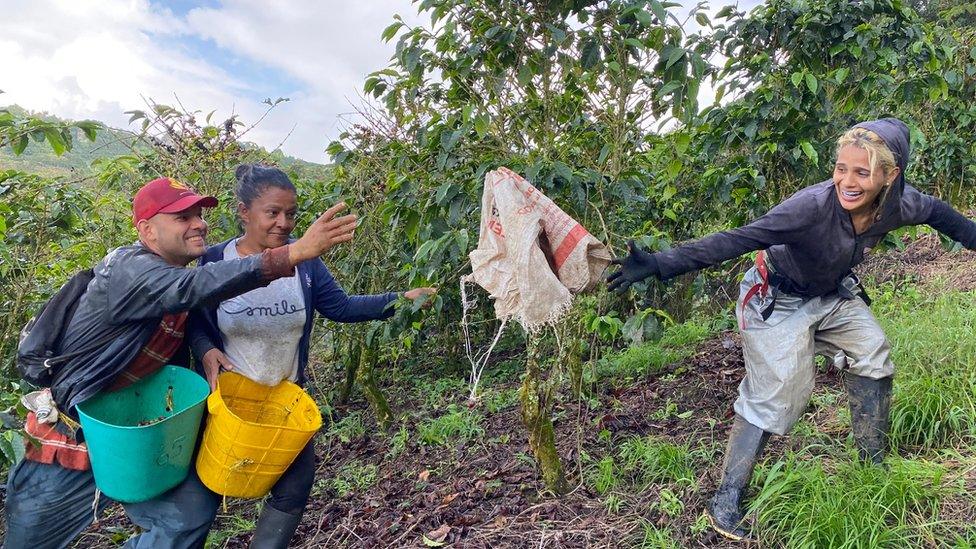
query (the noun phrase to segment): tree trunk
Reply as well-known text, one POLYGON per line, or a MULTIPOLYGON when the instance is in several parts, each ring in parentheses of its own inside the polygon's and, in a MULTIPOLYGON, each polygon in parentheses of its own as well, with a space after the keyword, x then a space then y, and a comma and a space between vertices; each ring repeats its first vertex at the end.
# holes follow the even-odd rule
POLYGON ((347 405, 350 401, 360 363, 361 348, 359 343, 350 341, 348 348, 348 352, 344 358, 345 378, 338 397, 338 404, 343 405, 347 405))
POLYGON ((388 429, 392 423, 393 419, 393 415, 390 407, 385 397, 377 386, 375 380, 373 367, 375 360, 375 351, 369 347, 362 350, 357 375, 357 379, 363 389, 364 393, 376 416, 379 426, 384 430, 388 429))
POLYGON ((538 338, 530 335, 527 344, 527 362, 526 375, 520 393, 522 404, 522 420, 528 431, 529 445, 538 463, 545 486, 559 496, 569 491, 563 469, 554 441, 554 432, 551 416, 553 389, 549 380, 542 377, 541 350, 538 338))

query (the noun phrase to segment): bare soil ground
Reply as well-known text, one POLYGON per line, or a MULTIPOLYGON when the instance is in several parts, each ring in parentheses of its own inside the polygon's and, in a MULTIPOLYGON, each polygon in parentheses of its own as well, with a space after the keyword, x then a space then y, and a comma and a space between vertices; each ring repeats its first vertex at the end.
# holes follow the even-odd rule
MULTIPOLYGON (((292 547, 425 547, 424 536, 458 548, 521 547, 631 547, 643 540, 642 523, 668 529, 676 542, 685 547, 736 547, 710 531, 697 528, 706 500, 716 484, 738 384, 744 372, 738 334, 728 331, 702 344, 693 356, 669 367, 670 374, 641 378, 625 385, 601 384, 600 392, 587 401, 565 394, 556 407, 556 439, 573 491, 559 499, 545 492, 529 453, 516 404, 495 413, 483 412, 484 435, 466 443, 449 446, 424 446, 412 435, 397 457, 388 457, 390 438, 370 433, 374 421, 363 403, 343 413, 363 412, 367 433, 347 443, 319 438, 317 479, 335 479, 344 466, 375 467, 376 479, 369 487, 340 497, 328 481, 317 484, 292 547), (605 499, 584 483, 585 455, 604 455, 612 441, 647 433, 701 450, 708 458, 696 464, 697 486, 681 491, 681 513, 662 513, 655 484, 640 493, 627 494, 619 508, 610 510, 605 499), (669 408, 679 413, 660 413, 669 408)), ((976 253, 946 253, 935 237, 922 237, 905 249, 872 256, 859 270, 880 282, 908 278, 919 283, 939 279, 962 291, 976 288, 976 253)), ((775 460, 788 448, 801 449, 818 440, 843 442, 848 430, 837 414, 847 406, 837 373, 821 368, 816 394, 803 421, 809 426, 786 437, 773 437, 766 456, 775 460)), ((230 500, 214 526, 229 533, 223 547, 247 547, 258 502, 230 500)), ((133 529, 118 506, 78 540, 78 547, 111 546, 133 529)), ((396 387, 385 388, 412 434, 426 414, 413 394, 398 395, 396 387)), ((514 389, 519 382, 513 380, 494 389, 514 389)), ((455 401, 461 406, 466 395, 458 393, 455 401)))

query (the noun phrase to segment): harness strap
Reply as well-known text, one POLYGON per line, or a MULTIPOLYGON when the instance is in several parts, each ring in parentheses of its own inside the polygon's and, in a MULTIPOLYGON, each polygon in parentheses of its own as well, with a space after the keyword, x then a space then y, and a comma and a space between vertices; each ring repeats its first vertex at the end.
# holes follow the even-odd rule
POLYGON ((761 299, 765 299, 769 293, 769 272, 766 263, 765 250, 760 250, 757 255, 755 263, 757 271, 761 278, 761 282, 754 285, 747 291, 743 300, 739 317, 739 323, 742 329, 746 329, 746 324, 744 316, 744 311, 747 304, 754 297, 758 294, 761 299))

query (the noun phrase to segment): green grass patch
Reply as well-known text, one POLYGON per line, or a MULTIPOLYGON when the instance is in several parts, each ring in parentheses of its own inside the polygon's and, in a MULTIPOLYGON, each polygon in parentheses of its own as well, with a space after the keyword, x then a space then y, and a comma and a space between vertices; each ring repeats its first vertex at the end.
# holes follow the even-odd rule
POLYGON ((891 438, 896 448, 909 447, 927 450, 959 443, 965 437, 972 434, 976 425, 976 406, 972 397, 976 392, 976 384, 972 374, 957 373, 944 375, 922 373, 917 377, 906 379, 896 376, 895 395, 891 413, 891 438))
POLYGON ((635 537, 630 540, 628 546, 643 549, 677 549, 681 546, 674 539, 673 531, 670 528, 657 526, 645 519, 641 519, 639 531, 635 537))
POLYGON ((373 485, 376 482, 378 469, 375 464, 361 464, 357 462, 351 462, 342 466, 337 473, 335 478, 331 479, 331 486, 336 492, 339 497, 344 497, 352 493, 366 489, 373 485))
POLYGON ((365 435, 365 426, 360 412, 355 411, 333 423, 325 434, 328 437, 335 438, 345 444, 362 437, 365 435))
POLYGON ((232 515, 219 517, 214 526, 208 534, 205 543, 205 549, 217 549, 226 545, 227 540, 242 534, 253 532, 256 526, 256 521, 257 520, 234 514, 232 515))
POLYGON ((436 418, 429 419, 420 424, 418 430, 418 435, 422 444, 431 445, 447 445, 466 442, 473 439, 483 437, 485 432, 481 425, 481 416, 473 410, 454 404, 450 404, 446 413, 436 418))
POLYGON ((597 375, 601 378, 609 378, 621 380, 634 379, 639 377, 655 375, 665 370, 667 366, 680 361, 693 353, 696 345, 714 333, 714 329, 707 321, 691 320, 683 323, 671 326, 665 330, 660 340, 632 346, 621 351, 608 354, 597 363, 597 375))
POLYGON ((621 444, 618 451, 621 472, 634 483, 645 486, 651 483, 670 482, 694 485, 695 479, 693 454, 686 444, 676 444, 649 436, 629 439, 621 444))
POLYGON ((886 468, 854 462, 840 462, 834 471, 826 470, 823 460, 791 455, 784 461, 777 462, 762 475, 765 479, 761 490, 750 507, 758 512, 760 540, 776 547, 815 548, 867 548, 924 545, 934 539, 940 500, 947 490, 943 482, 944 467, 927 462, 891 459, 886 468))
MULTIPOLYGON (((658 439, 652 436, 631 438, 621 443, 613 454, 604 456, 598 460, 584 455, 588 463, 585 475, 588 484, 599 494, 604 494, 621 485, 629 485, 641 490, 653 483, 674 483, 693 487, 695 483, 694 463, 695 457, 687 445, 681 445, 658 439)), ((662 497, 662 512, 666 512, 675 508, 673 492, 668 491, 662 497)))
POLYGON ((926 450, 956 444, 976 431, 976 306, 976 294, 937 290, 923 294, 913 285, 893 290, 891 285, 884 285, 873 306, 892 346, 892 356, 896 369, 892 415, 892 440, 898 445, 926 450))
POLYGON ((519 404, 519 388, 513 387, 514 388, 485 389, 480 397, 483 405, 488 412, 494 414, 513 407, 519 404))
POLYGON ((451 403, 456 402, 462 397, 466 397, 468 392, 468 388, 466 380, 448 377, 444 377, 431 381, 426 381, 418 384, 417 386, 425 407, 432 409, 443 409, 451 403))

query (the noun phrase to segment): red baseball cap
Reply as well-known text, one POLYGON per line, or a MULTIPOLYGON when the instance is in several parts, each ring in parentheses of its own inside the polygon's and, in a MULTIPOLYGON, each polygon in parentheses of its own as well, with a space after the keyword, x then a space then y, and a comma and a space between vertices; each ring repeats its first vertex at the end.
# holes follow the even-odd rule
POLYGON ((151 181, 142 186, 136 193, 132 203, 134 224, 144 219, 148 219, 159 213, 177 213, 198 205, 205 207, 214 207, 218 205, 217 199, 212 196, 203 196, 198 194, 185 184, 170 178, 160 178, 151 181))

